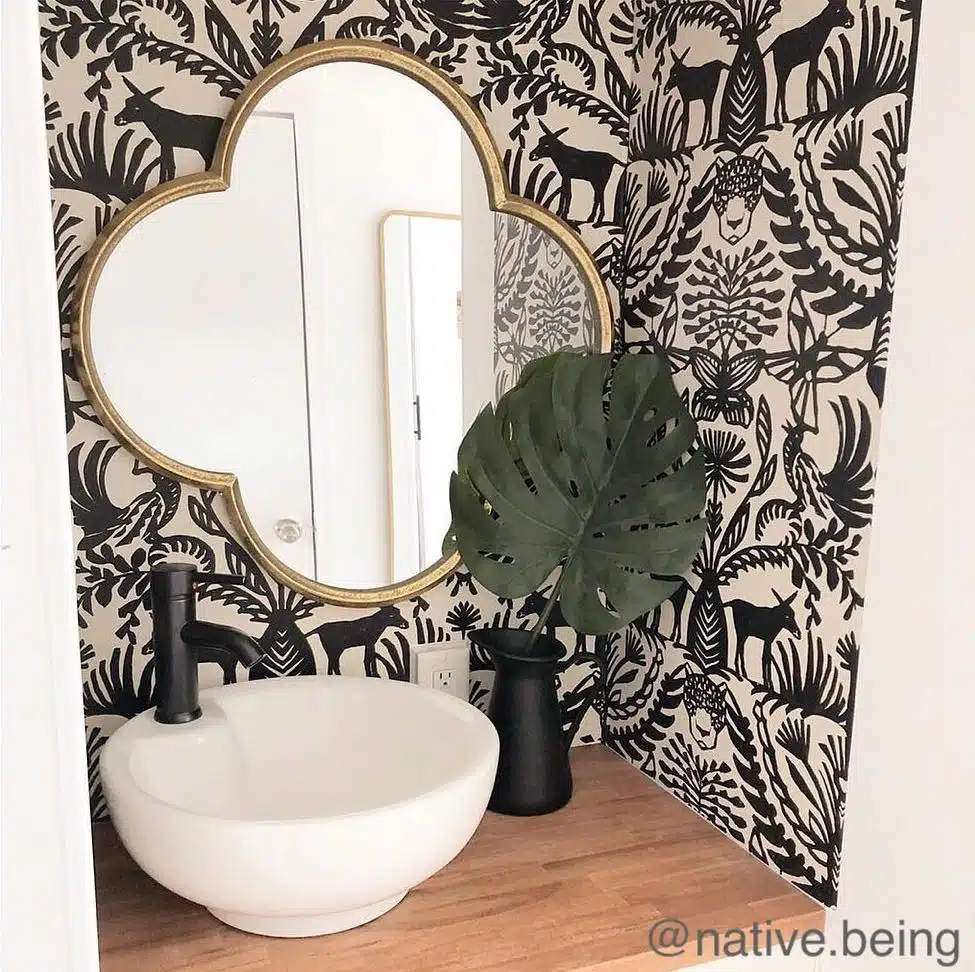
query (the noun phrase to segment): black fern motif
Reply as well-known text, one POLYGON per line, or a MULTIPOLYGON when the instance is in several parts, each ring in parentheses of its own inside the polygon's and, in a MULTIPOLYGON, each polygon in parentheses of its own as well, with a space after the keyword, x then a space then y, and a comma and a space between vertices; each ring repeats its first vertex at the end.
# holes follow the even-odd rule
POLYGON ((201 78, 206 83, 216 85, 223 96, 231 98, 240 95, 245 79, 228 70, 219 58, 208 56, 192 46, 195 32, 195 18, 184 3, 162 3, 162 11, 170 17, 177 34, 177 41, 158 36, 143 15, 149 11, 142 4, 113 0, 97 4, 91 0, 40 0, 42 52, 45 76, 50 79, 63 63, 93 53, 97 55, 87 61, 87 73, 95 79, 84 95, 103 109, 107 108, 107 92, 112 88, 108 73, 113 70, 124 74, 132 71, 137 55, 151 63, 164 63, 173 70, 201 78))
POLYGON ((57 137, 49 150, 49 163, 52 188, 87 192, 107 204, 123 204, 133 202, 150 187, 150 179, 159 166, 159 157, 149 154, 154 142, 148 138, 137 139, 133 129, 124 130, 115 143, 110 160, 107 156, 105 111, 83 113, 77 127, 70 123, 57 137))
POLYGON ((143 665, 140 674, 136 674, 136 649, 131 645, 124 648, 116 646, 109 660, 100 661, 84 687, 83 699, 86 716, 116 716, 130 719, 154 705, 154 666, 151 660, 143 665))
POLYGON ((745 803, 737 793, 738 786, 733 776, 732 769, 727 763, 702 758, 695 749, 679 732, 664 743, 657 761, 657 780, 722 831, 737 840, 742 841, 747 820, 741 813, 745 803))
POLYGON ((873 7, 862 20, 859 41, 856 52, 850 38, 845 34, 840 37, 838 48, 826 50, 822 81, 826 94, 824 110, 834 117, 840 117, 844 112, 861 108, 870 102, 885 95, 907 93, 911 77, 908 55, 895 23, 886 17, 879 7, 873 7))
POLYGON ((808 890, 814 878, 814 872, 779 818, 779 812, 770 792, 770 785, 764 773, 754 732, 748 719, 736 703, 728 709, 729 733, 734 749, 734 759, 745 801, 751 810, 751 830, 746 836, 748 850, 760 860, 774 867, 804 890, 808 890))
POLYGON ((806 651, 802 655, 796 642, 790 639, 773 664, 773 678, 769 688, 776 700, 775 704, 797 709, 806 717, 821 716, 845 727, 850 713, 848 696, 841 670, 831 655, 826 652, 821 638, 815 638, 810 631, 807 635, 806 651))
POLYGON ((108 737, 96 728, 89 728, 86 732, 86 750, 88 769, 88 782, 90 811, 93 818, 98 819, 107 815, 107 804, 101 786, 98 768, 101 750, 108 737))

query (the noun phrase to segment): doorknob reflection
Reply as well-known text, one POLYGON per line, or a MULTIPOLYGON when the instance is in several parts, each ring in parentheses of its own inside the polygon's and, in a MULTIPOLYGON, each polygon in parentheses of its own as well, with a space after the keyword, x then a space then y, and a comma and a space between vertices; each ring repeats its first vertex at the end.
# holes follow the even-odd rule
POLYGON ((274 531, 276 535, 282 542, 289 543, 294 543, 300 539, 302 535, 302 529, 300 524, 297 520, 290 518, 282 518, 277 520, 274 526, 274 531))

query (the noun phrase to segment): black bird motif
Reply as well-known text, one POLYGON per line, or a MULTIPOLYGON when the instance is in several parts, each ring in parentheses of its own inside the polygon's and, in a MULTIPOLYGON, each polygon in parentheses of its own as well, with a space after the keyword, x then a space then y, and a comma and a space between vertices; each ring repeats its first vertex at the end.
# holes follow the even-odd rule
POLYGON ((125 546, 142 538, 151 544, 158 539, 160 532, 176 514, 180 498, 180 483, 151 470, 136 459, 133 464, 133 476, 151 475, 152 487, 139 494, 124 506, 117 506, 110 497, 107 482, 108 469, 120 447, 101 440, 94 444, 82 463, 81 456, 83 445, 74 446, 69 453, 69 473, 71 485, 71 504, 75 523, 82 529, 83 535, 78 545, 81 551, 95 550, 106 544, 113 549, 125 546))
POLYGON ((782 450, 783 468, 789 486, 796 498, 794 504, 778 499, 770 500, 759 513, 759 523, 764 523, 773 518, 785 516, 791 519, 807 511, 827 520, 834 517, 851 529, 864 529, 870 522, 873 492, 872 484, 873 470, 868 460, 871 437, 870 416, 864 404, 859 402, 859 416, 855 415, 853 406, 848 398, 841 396, 838 401, 830 403, 837 421, 838 433, 837 456, 830 470, 823 473, 812 456, 804 450, 803 441, 809 429, 801 424, 786 424, 782 450))

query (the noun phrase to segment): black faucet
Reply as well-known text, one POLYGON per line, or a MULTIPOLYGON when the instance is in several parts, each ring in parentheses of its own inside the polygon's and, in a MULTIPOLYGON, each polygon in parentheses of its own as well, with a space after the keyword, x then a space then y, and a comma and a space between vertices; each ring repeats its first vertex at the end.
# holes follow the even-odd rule
POLYGON ((232 627, 196 620, 196 585, 203 582, 241 583, 243 578, 199 572, 193 563, 161 563, 152 567, 150 585, 153 632, 152 639, 156 681, 156 721, 167 724, 187 723, 200 718, 198 671, 198 648, 203 647, 219 648, 232 652, 248 668, 257 663, 265 653, 254 639, 232 627))

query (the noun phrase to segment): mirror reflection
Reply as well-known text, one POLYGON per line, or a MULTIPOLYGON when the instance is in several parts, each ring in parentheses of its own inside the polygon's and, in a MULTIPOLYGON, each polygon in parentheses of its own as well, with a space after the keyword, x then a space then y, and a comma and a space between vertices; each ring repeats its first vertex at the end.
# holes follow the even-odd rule
POLYGON ((89 323, 94 362, 108 397, 131 430, 165 456, 198 469, 236 473, 249 517, 264 543, 285 564, 310 579, 346 589, 371 589, 401 582, 435 564, 449 520, 448 486, 461 436, 481 407, 509 388, 528 359, 565 347, 598 349, 595 316, 578 268, 562 246, 532 223, 490 211, 484 177, 472 144, 455 115, 435 94, 404 74, 376 64, 345 61, 317 65, 286 79, 261 100, 242 128, 228 191, 191 196, 162 207, 127 231, 105 264, 95 291, 89 323))

